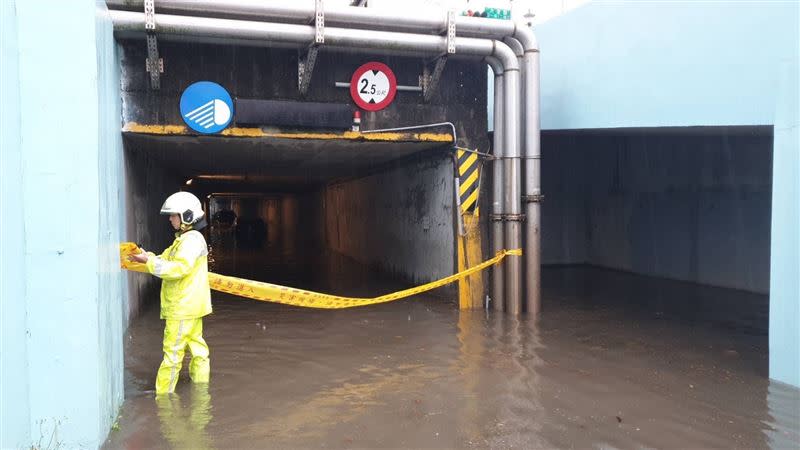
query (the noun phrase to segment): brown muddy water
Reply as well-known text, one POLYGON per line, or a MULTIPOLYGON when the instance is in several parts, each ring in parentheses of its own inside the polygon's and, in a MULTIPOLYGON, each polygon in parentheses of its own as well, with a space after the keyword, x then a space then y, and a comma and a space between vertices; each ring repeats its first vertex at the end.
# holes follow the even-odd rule
MULTIPOLYGON (((212 379, 208 386, 190 384, 185 363, 176 395, 155 399, 151 388, 160 359, 162 324, 154 307, 146 311, 129 326, 126 350, 126 398, 118 425, 103 447, 110 449, 189 448, 800 448, 800 390, 767 380, 767 297, 582 267, 544 269, 543 316, 538 322, 483 312, 458 312, 456 299, 440 295, 425 295, 378 306, 332 311, 301 309, 214 293, 214 314, 205 320, 205 337, 211 349, 212 379)), ((372 295, 391 291, 404 285, 382 278, 340 257, 310 264, 284 257, 274 261, 245 258, 240 251, 236 259, 216 256, 217 271, 352 295, 372 295)))

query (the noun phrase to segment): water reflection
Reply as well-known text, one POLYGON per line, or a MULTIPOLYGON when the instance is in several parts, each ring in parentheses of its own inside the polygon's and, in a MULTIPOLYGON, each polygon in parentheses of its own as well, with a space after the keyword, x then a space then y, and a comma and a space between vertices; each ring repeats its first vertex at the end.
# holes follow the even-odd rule
POLYGON ((211 398, 209 392, 209 383, 193 383, 189 394, 189 404, 185 407, 182 397, 177 393, 157 395, 155 401, 162 434, 174 449, 193 449, 202 450, 214 448, 206 429, 212 419, 211 398))
POLYGON ((780 382, 770 380, 768 388, 768 417, 763 424, 768 444, 771 449, 795 449, 800 448, 800 390, 780 382))
MULTIPOLYGON (((210 396, 184 381, 178 385, 179 396, 155 400, 141 391, 149 389, 160 359, 161 325, 155 308, 131 324, 126 354, 126 398, 119 432, 112 433, 105 448, 211 448, 216 444, 228 448, 399 448, 800 448, 800 390, 767 380, 768 343, 764 331, 763 298, 736 292, 647 279, 588 268, 547 269, 543 272, 545 313, 538 322, 479 311, 458 312, 456 298, 425 295, 373 307, 333 311, 310 310, 248 300, 214 293, 214 313, 204 324, 206 338, 216 357, 210 388, 214 395, 213 416, 210 396), (711 314, 724 303, 724 312, 711 314)), ((405 287, 401 281, 386 278, 342 255, 306 252, 315 258, 287 257, 267 242, 262 250, 245 251, 221 244, 216 263, 221 271, 261 280, 356 296, 374 295, 405 287)))

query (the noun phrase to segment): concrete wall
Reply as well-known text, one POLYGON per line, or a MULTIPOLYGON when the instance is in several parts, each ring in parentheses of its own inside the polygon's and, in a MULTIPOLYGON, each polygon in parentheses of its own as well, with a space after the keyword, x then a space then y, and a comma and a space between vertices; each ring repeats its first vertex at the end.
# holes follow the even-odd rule
POLYGON ((128 323, 127 279, 119 270, 119 243, 125 240, 126 230, 124 215, 126 210, 123 185, 124 177, 122 140, 120 131, 121 113, 119 49, 113 37, 113 27, 101 1, 95 15, 95 37, 97 123, 96 154, 98 219, 96 240, 97 252, 97 316, 98 352, 95 357, 98 370, 98 396, 97 400, 99 411, 99 438, 104 439, 106 433, 114 422, 124 397, 123 377, 124 365, 123 351, 124 333, 128 323))
MULTIPOLYGON (((125 202, 127 206, 125 214, 127 233, 124 240, 136 242, 149 251, 159 253, 174 240, 174 232, 166 217, 159 215, 160 208, 167 196, 183 188, 180 178, 163 168, 143 149, 133 146, 125 139, 124 146, 124 156, 125 202)), ((129 302, 127 313, 129 319, 134 317, 147 305, 157 305, 159 300, 160 281, 154 277, 147 276, 137 273, 127 273, 129 302)))
MULTIPOLYGON (((392 68, 400 85, 417 85, 425 63, 430 61, 430 57, 405 57, 337 52, 324 47, 320 51, 307 95, 301 97, 297 88, 297 50, 287 49, 243 47, 221 45, 159 42, 159 50, 165 65, 160 91, 150 89, 149 76, 142 66, 147 54, 144 39, 122 41, 122 76, 123 122, 130 123, 168 125, 184 125, 178 107, 181 94, 191 84, 200 80, 210 80, 221 84, 236 98, 320 102, 349 104, 356 110, 347 89, 334 87, 337 81, 349 81, 354 70, 362 64, 371 61, 382 61, 392 68)), ((486 149, 489 143, 485 132, 486 118, 485 64, 475 60, 448 60, 440 85, 429 102, 424 102, 420 92, 399 92, 391 105, 382 111, 362 113, 362 130, 449 121, 455 124, 461 145, 486 149)), ((267 155, 275 149, 257 149, 267 155)), ((448 132, 448 127, 441 127, 438 132, 448 132)), ((299 190, 307 190, 307 186, 299 186, 299 190)))
POLYGON ((690 129, 545 133, 543 137, 543 185, 547 200, 543 205, 543 263, 548 264, 585 263, 643 274, 762 293, 769 293, 769 260, 772 135, 768 127, 690 129))
MULTIPOLYGON (((302 98, 297 89, 297 50, 241 47, 200 44, 161 43, 159 48, 166 67, 160 91, 152 91, 149 86, 149 77, 143 68, 147 48, 143 41, 123 41, 123 75, 122 88, 124 121, 142 124, 172 124, 183 125, 178 106, 181 92, 192 83, 201 80, 210 80, 221 84, 235 97, 261 99, 327 102, 353 105, 348 89, 333 87, 336 81, 349 81, 354 70, 362 64, 371 61, 383 61, 394 71, 399 85, 417 85, 424 63, 430 59, 421 57, 375 56, 335 53, 323 48, 318 57, 308 94, 302 98)), ((438 89, 428 103, 423 102, 421 93, 399 92, 391 105, 379 112, 362 112, 362 130, 449 121, 456 125, 461 145, 487 149, 486 126, 486 81, 485 64, 475 61, 455 61, 447 63, 438 89)))
POLYGON ((408 162, 388 171, 359 179, 327 186, 323 194, 323 208, 326 245, 333 250, 351 257, 362 263, 372 265, 413 282, 429 281, 452 274, 454 269, 453 165, 450 156, 422 159, 408 162))
POLYGON ((535 28, 541 47, 541 116, 543 129, 582 129, 628 127, 774 125, 775 104, 787 94, 779 84, 782 60, 797 61, 800 53, 797 43, 800 39, 800 3, 794 1, 778 2, 746 1, 722 2, 705 0, 690 2, 592 2, 535 28))
POLYGON ((0 200, 2 205, 0 233, 0 270, 2 274, 0 285, 0 328, 3 337, 0 343, 0 428, 0 448, 15 448, 24 446, 31 442, 28 370, 26 289, 25 274, 25 246, 24 203, 21 195, 23 158, 21 145, 18 47, 16 6, 14 2, 0 2, 0 58, 2 62, 0 81, 0 157, 0 200))
POLYGON ((800 113, 796 105, 800 95, 797 81, 800 76, 797 60, 784 64, 781 84, 788 94, 779 105, 776 114, 772 201, 773 207, 772 224, 770 298, 770 377, 800 387, 800 289, 800 240, 798 236, 800 228, 800 113))
POLYGON ((67 3, 48 0, 3 2, 3 199, 3 305, 13 304, 7 317, 3 310, 2 447, 56 446, 96 448, 105 437, 122 402, 122 339, 126 301, 124 278, 118 267, 116 246, 123 232, 120 170, 122 154, 119 133, 118 67, 110 23, 102 5, 89 0, 67 3))

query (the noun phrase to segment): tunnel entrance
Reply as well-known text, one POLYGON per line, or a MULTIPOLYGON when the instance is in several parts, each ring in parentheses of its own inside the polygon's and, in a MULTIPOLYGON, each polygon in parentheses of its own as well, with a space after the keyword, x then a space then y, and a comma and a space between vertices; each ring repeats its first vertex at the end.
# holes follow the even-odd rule
POLYGON ((645 328, 671 322, 678 330, 716 330, 732 351, 743 342, 758 348, 758 370, 766 377, 769 300, 771 199, 772 193, 772 127, 691 127, 602 130, 551 131, 543 133, 543 184, 549 200, 543 205, 543 285, 546 298, 603 314, 613 311, 630 323, 645 328), (741 341, 743 334, 752 338, 741 341))
MULTIPOLYGON (((371 284, 371 280, 393 279, 398 284, 426 281, 451 274, 454 268, 453 162, 449 135, 315 133, 252 137, 167 135, 129 132, 124 134, 128 183, 129 225, 139 242, 152 251, 167 247, 173 236, 164 218, 157 215, 161 202, 169 193, 179 190, 191 191, 203 201, 209 224, 205 232, 209 248, 209 269, 217 273, 300 288, 345 295, 379 295, 386 284, 371 284)), ((147 298, 152 280, 135 280, 133 298, 147 298)))

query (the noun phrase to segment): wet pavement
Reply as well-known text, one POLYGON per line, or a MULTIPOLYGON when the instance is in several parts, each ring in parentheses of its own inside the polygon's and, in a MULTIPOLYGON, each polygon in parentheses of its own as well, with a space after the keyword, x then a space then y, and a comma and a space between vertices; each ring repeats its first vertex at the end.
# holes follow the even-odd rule
MULTIPOLYGON (((482 312, 458 312, 456 299, 432 294, 370 307, 330 311, 295 308, 214 293, 214 314, 205 320, 205 336, 211 349, 212 379, 208 386, 190 384, 185 363, 176 395, 156 400, 151 389, 160 359, 162 324, 154 307, 130 324, 126 349, 126 398, 117 430, 112 431, 104 448, 785 448, 800 448, 800 390, 767 380, 767 297, 582 267, 544 269, 543 315, 539 322, 482 312)), ((404 285, 380 277, 347 259, 331 257, 311 263, 279 257, 261 261, 240 252, 236 260, 215 254, 217 270, 229 273, 353 295, 383 294, 404 285)))

